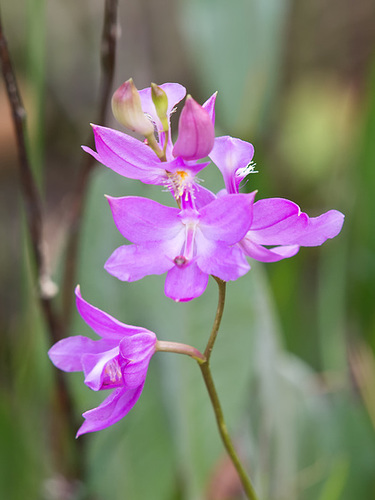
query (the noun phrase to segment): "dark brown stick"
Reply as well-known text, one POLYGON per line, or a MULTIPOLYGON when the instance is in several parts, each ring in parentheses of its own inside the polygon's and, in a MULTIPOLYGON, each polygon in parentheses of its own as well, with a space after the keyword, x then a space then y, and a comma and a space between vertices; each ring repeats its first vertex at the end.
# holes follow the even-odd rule
MULTIPOLYGON (((73 299, 73 290, 75 282, 80 232, 82 224, 82 219, 89 177, 95 163, 94 159, 91 155, 83 154, 82 160, 76 187, 70 202, 71 208, 65 266, 64 279, 62 287, 63 316, 65 320, 65 326, 68 327, 72 311, 73 299)), ((96 123, 104 125, 109 104, 114 74, 115 64, 115 56, 117 36, 118 29, 117 22, 118 0, 106 0, 105 4, 104 23, 102 35, 101 52, 101 65, 102 71, 98 112, 96 123)), ((94 143, 93 134, 91 133, 86 143, 93 149, 94 143)))

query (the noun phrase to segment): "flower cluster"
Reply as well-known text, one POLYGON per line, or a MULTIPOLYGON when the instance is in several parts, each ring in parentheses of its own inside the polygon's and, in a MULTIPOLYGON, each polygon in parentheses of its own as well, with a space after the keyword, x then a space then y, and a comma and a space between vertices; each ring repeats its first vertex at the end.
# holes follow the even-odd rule
MULTIPOLYGON (((176 203, 174 207, 164 206, 151 199, 131 196, 117 198, 107 197, 115 224, 122 235, 131 242, 116 249, 106 262, 105 269, 120 280, 131 282, 152 274, 166 274, 165 295, 176 301, 190 301, 205 291, 210 274, 224 281, 236 280, 251 270, 247 257, 263 262, 273 262, 294 256, 302 246, 317 246, 340 233, 344 215, 333 209, 312 219, 294 203, 283 198, 271 198, 255 201, 256 191, 246 194, 239 192, 240 184, 253 169, 254 148, 250 143, 227 136, 214 138, 216 92, 201 106, 188 94, 180 115, 177 140, 173 143, 170 128, 170 117, 176 106, 186 95, 186 88, 176 83, 167 83, 138 91, 130 79, 115 92, 112 101, 113 114, 121 124, 145 138, 141 140, 116 130, 93 124, 96 151, 82 147, 99 162, 122 176, 165 187, 170 191, 176 203), (207 157, 216 165, 222 174, 225 188, 216 194, 199 184, 196 175, 210 164, 207 157)), ((93 390, 114 389, 113 393, 97 408, 84 413, 85 421, 77 434, 101 429, 117 421, 131 409, 139 397, 143 387, 149 362, 157 347, 156 335, 148 330, 123 324, 84 301, 77 290, 77 307, 83 319, 102 339, 95 341, 79 336, 60 341, 48 352, 54 364, 65 371, 83 370, 86 384, 93 390)))

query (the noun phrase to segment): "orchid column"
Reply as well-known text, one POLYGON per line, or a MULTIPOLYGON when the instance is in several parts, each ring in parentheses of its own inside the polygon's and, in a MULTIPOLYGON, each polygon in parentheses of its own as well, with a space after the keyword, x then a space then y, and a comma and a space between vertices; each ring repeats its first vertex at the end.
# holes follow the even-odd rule
POLYGON ((155 333, 140 327, 126 325, 84 301, 77 288, 77 307, 82 317, 101 339, 95 341, 78 335, 59 342, 50 351, 50 356, 55 365, 66 371, 84 371, 86 385, 95 390, 113 389, 111 393, 99 407, 84 413, 85 420, 77 435, 102 429, 115 423, 131 410, 140 396, 145 382, 148 365, 152 356, 161 351, 188 355, 198 363, 213 409, 223 443, 238 473, 248 500, 258 498, 229 436, 210 368, 210 362, 224 309, 226 284, 243 276, 250 270, 249 257, 264 262, 272 262, 294 256, 302 246, 316 246, 340 233, 344 215, 333 209, 318 217, 310 218, 293 202, 280 198, 274 198, 255 201, 256 191, 240 194, 240 184, 253 170, 253 145, 227 136, 215 138, 214 130, 216 93, 201 106, 188 95, 180 115, 177 140, 173 143, 170 127, 170 116, 176 105, 186 96, 185 88, 178 84, 168 83, 138 91, 130 79, 115 92, 112 102, 114 115, 121 124, 144 137, 140 140, 116 130, 93 125, 96 151, 84 147, 96 160, 122 176, 161 186, 170 192, 175 206, 165 206, 150 199, 133 196, 116 198, 107 196, 114 222, 118 230, 130 243, 113 250, 104 268, 120 281, 133 282, 146 276, 166 274, 164 294, 176 302, 190 301, 204 293, 210 276, 218 283, 219 295, 216 316, 203 353, 191 345, 156 339, 155 333), (210 165, 207 156, 215 163, 223 175, 224 187, 218 194, 201 186, 196 175, 210 165))

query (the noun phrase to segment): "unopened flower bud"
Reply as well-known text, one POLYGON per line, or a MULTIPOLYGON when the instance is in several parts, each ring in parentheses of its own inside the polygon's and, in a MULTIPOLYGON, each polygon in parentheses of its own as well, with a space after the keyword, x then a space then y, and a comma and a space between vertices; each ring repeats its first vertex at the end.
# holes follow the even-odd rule
POLYGON ((169 126, 167 113, 168 111, 168 99, 167 95, 163 89, 154 83, 151 83, 151 93, 152 99, 157 115, 161 122, 163 127, 163 131, 165 132, 168 130, 169 126))
POLYGON ((145 115, 142 109, 140 97, 132 79, 129 79, 116 90, 112 98, 112 110, 114 115, 118 122, 133 131, 147 137, 153 136, 154 132, 154 127, 152 123, 145 115))
POLYGON ((181 112, 179 123, 179 130, 178 137, 173 149, 173 155, 176 157, 181 157, 187 160, 193 160, 203 158, 209 154, 213 147, 215 137, 213 124, 209 113, 201 106, 188 94, 185 105, 181 112))

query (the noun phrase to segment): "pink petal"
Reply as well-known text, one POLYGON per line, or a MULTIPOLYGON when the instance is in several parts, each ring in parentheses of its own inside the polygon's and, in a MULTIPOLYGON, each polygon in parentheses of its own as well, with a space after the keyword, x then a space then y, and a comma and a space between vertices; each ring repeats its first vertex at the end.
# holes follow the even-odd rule
POLYGON ((248 194, 234 194, 222 196, 200 209, 201 217, 199 223, 199 227, 206 238, 216 240, 224 241, 228 244, 234 244, 240 241, 248 231, 252 221, 252 217, 253 203, 256 192, 248 194))
POLYGON ((104 269, 110 274, 123 281, 135 281, 151 274, 160 275, 167 271, 174 266, 173 257, 170 258, 163 254, 160 246, 150 244, 146 246, 130 245, 121 246, 115 250, 105 264, 104 269))
POLYGON ((121 338, 125 336, 132 335, 139 332, 148 331, 142 328, 125 324, 119 321, 115 318, 90 304, 82 298, 79 286, 77 286, 75 291, 76 295, 76 303, 78 311, 83 319, 93 331, 102 337, 119 341, 119 337, 121 338))
POLYGON ((131 410, 138 400, 143 390, 143 384, 133 389, 119 388, 113 391, 103 402, 100 406, 84 413, 83 414, 85 421, 78 431, 76 437, 78 437, 85 433, 101 430, 117 422, 127 414, 131 410))
POLYGON ((300 248, 298 245, 280 246, 268 249, 251 241, 252 240, 246 237, 240 244, 246 255, 258 261, 263 262, 274 262, 282 260, 282 259, 291 257, 297 254, 300 248))
POLYGON ((196 184, 194 187, 194 198, 196 207, 199 211, 199 209, 215 200, 216 198, 215 194, 206 188, 200 185, 196 184))
POLYGON ((102 352, 104 348, 108 346, 113 347, 113 343, 108 343, 104 345, 101 341, 95 341, 89 338, 82 336, 73 336, 61 340, 52 346, 48 352, 48 354, 53 364, 58 368, 67 372, 81 371, 83 369, 81 359, 84 354, 89 353, 95 353, 102 352))
POLYGON ((118 229, 124 237, 135 243, 141 243, 175 238, 183 228, 178 217, 179 212, 178 208, 164 206, 152 200, 145 198, 130 196, 119 198, 107 197, 113 215, 114 221, 118 229))
POLYGON ((201 243, 199 247, 200 252, 197 258, 197 263, 200 269, 204 272, 216 276, 225 281, 235 280, 247 273, 250 269, 244 254, 239 246, 230 247, 226 244, 218 241, 218 242, 207 241, 207 245, 205 248, 201 243))
MULTIPOLYGON (((186 89, 181 85, 177 83, 166 83, 158 86, 162 88, 167 95, 168 99, 168 105, 167 116, 169 117, 172 111, 177 104, 185 97, 186 93, 186 89)), ((151 87, 148 87, 139 91, 143 111, 151 116, 153 120, 158 126, 158 130, 162 130, 162 127, 154 106, 151 95, 151 87)))
MULTIPOLYGON (((261 199, 254 203, 254 209, 252 227, 253 230, 263 229, 274 225, 290 217, 302 215, 302 213, 298 205, 289 200, 281 198, 269 198, 265 199, 261 199)), ((301 218, 306 220, 305 215, 301 218)))
POLYGON ((253 220, 248 236, 250 240, 256 243, 264 245, 286 245, 315 246, 320 245, 328 239, 336 236, 340 231, 343 225, 344 217, 340 212, 333 210, 327 212, 316 218, 309 218, 306 213, 300 211, 299 206, 289 200, 278 198, 271 198, 257 201, 254 205, 253 220))
POLYGON ((339 234, 342 228, 344 220, 344 215, 340 212, 335 210, 331 210, 317 217, 313 218, 309 218, 306 230, 301 233, 296 242, 298 244, 302 246, 315 246, 320 245, 328 239, 332 238, 339 234))
POLYGON ((139 140, 114 129, 93 125, 93 129, 97 153, 84 146, 83 149, 94 157, 98 161, 114 171, 125 177, 140 180, 145 183, 154 184, 163 184, 166 176, 164 167, 152 149, 139 140))
POLYGON ((248 166, 252 159, 254 154, 254 148, 252 144, 229 136, 224 136, 222 137, 217 137, 212 150, 209 155, 210 159, 215 163, 222 173, 227 191, 230 194, 238 193, 240 182, 247 174, 239 175, 239 169, 244 169, 248 166))
POLYGON ((119 346, 121 355, 124 360, 129 361, 137 362, 143 359, 150 359, 155 351, 156 336, 152 331, 147 331, 147 332, 136 334, 130 337, 126 337, 121 341, 119 346))
POLYGON ((118 345, 110 350, 94 354, 86 354, 82 356, 82 365, 85 376, 85 384, 94 391, 98 391, 102 388, 105 366, 106 368, 107 363, 117 357, 119 353, 119 349, 118 345))
POLYGON ((143 335, 134 336, 130 339, 126 338, 120 345, 120 352, 123 359, 127 361, 124 365, 122 371, 124 383, 128 387, 135 387, 143 383, 146 377, 149 363, 151 358, 155 352, 156 337, 155 334, 147 336, 143 335))
POLYGON ((190 265, 183 267, 174 266, 173 268, 168 271, 165 283, 165 295, 177 302, 189 301, 201 295, 205 290, 207 286, 209 276, 200 270, 196 263, 191 263, 190 265))
POLYGON ((215 135, 211 117, 207 111, 192 98, 189 95, 186 100, 184 108, 182 109, 179 121, 179 130, 178 137, 172 152, 174 157, 181 157, 187 160, 194 160, 203 158, 209 154, 214 144, 215 135))
POLYGON ((202 106, 209 114, 210 117, 212 121, 212 124, 215 125, 215 106, 217 94, 217 92, 215 92, 202 106))

